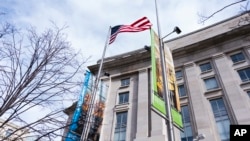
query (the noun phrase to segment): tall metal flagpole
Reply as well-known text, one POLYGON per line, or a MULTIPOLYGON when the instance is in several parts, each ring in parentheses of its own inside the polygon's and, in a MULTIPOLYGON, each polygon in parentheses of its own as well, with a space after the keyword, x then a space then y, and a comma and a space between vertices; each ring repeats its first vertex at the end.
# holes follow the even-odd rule
POLYGON ((170 134, 168 134, 169 138, 169 141, 173 141, 175 140, 174 138, 173 125, 171 113, 170 97, 170 93, 168 89, 168 84, 166 72, 166 67, 164 51, 163 42, 161 36, 161 32, 159 20, 157 4, 157 0, 155 0, 155 4, 156 14, 157 22, 158 32, 160 47, 160 55, 162 71, 163 81, 164 92, 163 97, 164 97, 165 105, 166 112, 168 116, 168 120, 166 119, 166 123, 168 128, 167 132, 170 134), (168 121, 168 124, 167 122, 168 121))
POLYGON ((100 75, 102 70, 104 58, 105 56, 106 50, 108 46, 111 33, 111 27, 109 27, 109 29, 107 37, 104 48, 100 64, 97 76, 95 82, 92 95, 91 101, 90 103, 89 110, 86 117, 87 118, 86 123, 83 130, 81 137, 81 141, 87 141, 89 130, 91 123, 90 124, 91 120, 92 112, 93 112, 95 99, 98 88, 98 86, 100 79, 100 75))

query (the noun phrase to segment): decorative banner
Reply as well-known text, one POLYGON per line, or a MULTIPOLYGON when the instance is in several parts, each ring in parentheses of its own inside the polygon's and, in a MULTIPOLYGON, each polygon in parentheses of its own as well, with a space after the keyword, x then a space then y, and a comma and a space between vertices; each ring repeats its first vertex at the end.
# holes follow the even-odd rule
MULTIPOLYGON (((151 82, 152 94, 152 106, 157 110, 164 115, 167 115, 166 110, 165 104, 163 96, 163 80, 161 63, 160 54, 160 50, 159 38, 157 34, 155 33, 153 29, 152 28, 150 32, 151 34, 151 57, 152 75, 151 73, 152 78, 151 82)), ((176 82, 175 78, 175 74, 173 61, 171 52, 170 52, 169 48, 164 48, 164 55, 166 64, 167 72, 166 71, 167 75, 168 80, 167 80, 169 92, 172 93, 173 97, 171 101, 170 100, 171 104, 175 107, 171 107, 171 112, 174 123, 180 128, 183 128, 182 117, 181 119, 179 96, 176 82)))
MULTIPOLYGON (((82 106, 84 103, 85 98, 87 91, 89 88, 90 84, 88 84, 92 81, 90 81, 91 73, 87 71, 85 75, 85 77, 82 88, 80 95, 77 102, 76 108, 74 112, 74 114, 72 118, 71 124, 69 128, 69 130, 66 137, 65 141, 80 141, 81 132, 80 130, 82 129, 78 121, 79 121, 80 117, 82 117, 82 106)), ((90 94, 89 92, 88 96, 90 94)))
MULTIPOLYGON (((95 78, 91 73, 87 71, 85 75, 85 79, 83 85, 82 90, 80 94, 74 114, 72 118, 71 125, 69 128, 69 130, 65 139, 65 141, 80 141, 81 136, 83 129, 83 128, 86 124, 87 116, 88 111, 90 107, 92 95, 94 85, 93 81, 95 78)), ((94 105, 94 111, 90 119, 91 124, 89 133, 88 138, 88 139, 92 139, 97 140, 98 137, 99 139, 100 134, 100 130, 103 117, 103 113, 105 106, 107 87, 103 82, 100 82, 98 88, 95 100, 93 104, 94 105)))
POLYGON ((176 81, 174 66, 172 54, 169 48, 169 47, 164 46, 166 47, 164 47, 165 57, 166 67, 168 82, 168 88, 173 94, 173 104, 176 109, 180 112, 181 111, 179 97, 178 89, 176 81))
POLYGON ((90 127, 88 138, 89 139, 95 141, 95 140, 98 141, 100 136, 101 127, 102 127, 103 116, 105 105, 107 90, 107 86, 101 81, 99 84, 97 93, 94 104, 94 110, 92 114, 91 120, 90 122, 92 123, 90 127))
POLYGON ((183 124, 182 115, 180 114, 181 113, 176 110, 174 109, 176 108, 171 108, 171 112, 173 121, 174 122, 176 126, 183 130, 185 130, 182 128, 184 128, 183 124))
POLYGON ((163 80, 162 75, 160 55, 159 46, 159 38, 155 32, 151 29, 151 56, 152 74, 152 103, 153 107, 157 109, 160 112, 166 116, 165 103, 163 99, 163 80))

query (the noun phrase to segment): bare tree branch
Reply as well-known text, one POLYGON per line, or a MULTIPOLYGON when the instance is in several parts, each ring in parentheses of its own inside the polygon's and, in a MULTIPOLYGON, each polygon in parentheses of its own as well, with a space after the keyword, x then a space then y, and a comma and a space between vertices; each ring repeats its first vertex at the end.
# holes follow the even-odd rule
POLYGON ((199 18, 200 16, 199 23, 204 24, 204 23, 215 15, 227 8, 240 3, 247 1, 248 0, 239 0, 239 1, 232 3, 231 3, 216 11, 210 15, 209 16, 205 16, 199 13, 198 14, 199 18))
POLYGON ((66 125, 66 120, 63 116, 62 110, 64 106, 59 104, 63 102, 65 95, 74 95, 78 90, 82 80, 78 78, 82 73, 83 66, 88 59, 77 58, 79 57, 79 53, 74 51, 67 40, 67 36, 62 31, 67 27, 58 28, 54 23, 54 27, 48 29, 41 33, 38 33, 33 27, 27 30, 28 34, 24 33, 24 31, 18 30, 11 24, 5 24, 5 26, 0 27, 0 117, 5 117, 5 121, 0 124, 0 128, 6 127, 9 123, 13 122, 21 124, 19 128, 14 130, 9 136, 3 139, 19 140, 23 138, 23 136, 29 136, 34 138, 34 140, 53 140, 60 135, 59 131, 69 125, 66 125), (30 122, 23 118, 23 116, 33 109, 42 108, 40 107, 50 108, 50 112, 43 116, 41 115, 37 120, 30 122), (20 135, 19 131, 24 131, 28 130, 20 135))

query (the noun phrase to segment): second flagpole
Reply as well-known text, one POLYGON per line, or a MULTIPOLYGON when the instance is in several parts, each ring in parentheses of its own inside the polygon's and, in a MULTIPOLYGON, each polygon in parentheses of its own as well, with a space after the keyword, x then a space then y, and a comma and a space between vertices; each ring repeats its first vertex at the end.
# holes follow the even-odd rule
POLYGON ((88 113, 86 117, 87 118, 86 123, 83 129, 83 131, 81 137, 81 141, 87 141, 90 125, 91 119, 90 121, 92 114, 91 116, 92 112, 93 112, 95 99, 98 88, 99 83, 100 79, 100 76, 102 71, 104 59, 106 52, 106 50, 109 44, 109 41, 111 33, 111 27, 109 27, 108 33, 104 48, 100 64, 97 76, 95 82, 94 86, 91 100, 88 113))
POLYGON ((173 141, 175 140, 174 136, 173 125, 171 112, 170 97, 170 93, 168 89, 168 84, 166 72, 166 67, 164 51, 163 42, 161 36, 161 31, 160 27, 158 11, 157 0, 155 0, 155 6, 157 22, 158 32, 160 47, 160 57, 162 70, 163 82, 164 93, 163 95, 165 103, 165 107, 167 115, 166 116, 166 124, 168 128, 167 129, 168 137, 169 141, 173 141))

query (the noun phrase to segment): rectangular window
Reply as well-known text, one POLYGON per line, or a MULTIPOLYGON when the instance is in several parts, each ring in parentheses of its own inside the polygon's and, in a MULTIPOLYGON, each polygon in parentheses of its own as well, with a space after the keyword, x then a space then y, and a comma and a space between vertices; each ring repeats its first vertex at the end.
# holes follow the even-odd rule
POLYGON ((130 78, 125 78, 127 79, 122 79, 121 82, 121 86, 129 86, 130 82, 130 78))
POLYGON ((176 79, 182 78, 183 76, 182 71, 180 70, 175 72, 176 79))
POLYGON ((219 99, 211 100, 210 103, 212 108, 216 123, 219 133, 220 137, 222 141, 229 141, 230 129, 229 131, 230 122, 227 111, 226 110, 223 100, 220 97, 219 99))
POLYGON ((179 85, 178 87, 179 97, 187 96, 186 95, 186 93, 184 85, 179 85))
POLYGON ((206 72, 212 70, 212 67, 209 61, 208 63, 202 64, 200 66, 201 72, 206 72))
POLYGON ((250 91, 247 91, 247 94, 250 98, 250 91))
POLYGON ((125 92, 123 93, 119 93, 119 104, 128 103, 129 99, 129 92, 125 92))
POLYGON ((240 62, 245 60, 245 58, 242 52, 235 54, 230 56, 234 64, 235 63, 240 62))
POLYGON ((247 69, 238 70, 238 73, 243 83, 244 82, 249 81, 250 79, 250 68, 245 68, 247 69))
POLYGON ((190 115, 189 111, 188 106, 182 106, 181 109, 182 118, 184 130, 184 132, 181 132, 181 141, 193 141, 193 136, 191 124, 190 119, 190 115))
POLYGON ((115 128, 114 141, 126 141, 126 135, 127 119, 127 111, 125 112, 121 112, 116 114, 116 123, 115 128))
POLYGON ((218 84, 215 78, 216 77, 211 77, 213 78, 204 79, 205 85, 207 90, 217 89, 218 88, 218 84))

